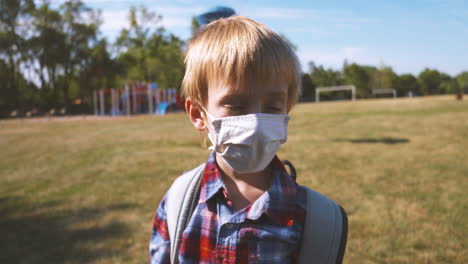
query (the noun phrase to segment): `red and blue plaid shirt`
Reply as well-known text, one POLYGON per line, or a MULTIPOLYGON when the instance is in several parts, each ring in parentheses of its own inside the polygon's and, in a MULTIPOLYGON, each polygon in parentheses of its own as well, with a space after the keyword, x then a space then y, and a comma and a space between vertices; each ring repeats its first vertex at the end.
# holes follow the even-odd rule
MULTIPOLYGON (((194 263, 297 263, 304 225, 305 215, 306 193, 286 171, 281 161, 276 156, 272 162, 273 170, 273 181, 271 187, 254 202, 250 206, 238 211, 234 211, 220 176, 213 152, 207 162, 201 185, 200 195, 198 204, 183 234, 179 255, 180 264, 194 263)), ((151 263, 170 263, 170 243, 165 209, 166 197, 164 197, 160 204, 155 216, 150 244, 151 263)))

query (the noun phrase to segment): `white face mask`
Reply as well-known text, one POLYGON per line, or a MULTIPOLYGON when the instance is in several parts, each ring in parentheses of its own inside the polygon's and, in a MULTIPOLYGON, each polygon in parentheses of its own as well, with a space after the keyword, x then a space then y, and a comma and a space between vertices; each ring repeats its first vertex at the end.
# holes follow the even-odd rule
POLYGON ((287 114, 268 114, 260 113, 217 118, 214 117, 205 110, 213 127, 213 131, 210 130, 208 135, 213 145, 210 149, 215 150, 225 163, 235 171, 239 173, 254 173, 265 169, 274 157, 279 149, 281 144, 285 143, 287 139, 288 122, 290 118, 287 114))

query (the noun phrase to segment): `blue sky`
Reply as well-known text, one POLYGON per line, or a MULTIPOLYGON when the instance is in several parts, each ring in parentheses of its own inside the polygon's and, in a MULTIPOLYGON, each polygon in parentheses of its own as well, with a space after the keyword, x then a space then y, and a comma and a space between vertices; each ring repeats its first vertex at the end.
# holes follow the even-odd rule
POLYGON ((454 76, 462 71, 468 71, 468 0, 402 0, 318 1, 280 1, 270 0, 248 1, 164 0, 84 0, 88 6, 102 11, 103 24, 101 28, 103 34, 113 40, 122 27, 127 27, 128 7, 142 5, 163 16, 162 24, 171 32, 183 39, 189 38, 191 17, 216 6, 226 6, 234 8, 238 14, 250 17, 287 36, 298 48, 298 55, 303 65, 304 71, 308 71, 308 62, 313 61, 324 66, 340 69, 345 59, 362 64, 391 66, 397 73, 410 73, 417 74, 426 67, 434 68, 454 76))

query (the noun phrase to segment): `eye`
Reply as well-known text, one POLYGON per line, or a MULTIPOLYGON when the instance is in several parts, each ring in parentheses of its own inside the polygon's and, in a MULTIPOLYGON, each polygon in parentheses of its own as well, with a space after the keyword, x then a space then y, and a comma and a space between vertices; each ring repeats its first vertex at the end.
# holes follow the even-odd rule
POLYGON ((245 108, 241 105, 233 104, 225 104, 224 107, 230 110, 241 110, 245 108))
POLYGON ((283 108, 278 106, 268 106, 267 108, 268 112, 274 113, 278 113, 283 111, 283 108))
POLYGON ((244 113, 245 107, 241 105, 237 104, 227 104, 223 105, 224 109, 225 109, 226 115, 230 116, 235 115, 239 115, 243 113, 244 113))

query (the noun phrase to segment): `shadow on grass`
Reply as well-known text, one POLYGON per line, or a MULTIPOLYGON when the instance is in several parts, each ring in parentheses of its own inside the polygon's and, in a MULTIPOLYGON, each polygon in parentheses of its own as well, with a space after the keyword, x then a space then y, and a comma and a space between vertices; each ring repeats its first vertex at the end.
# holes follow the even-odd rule
POLYGON ((81 208, 57 209, 58 206, 64 206, 59 202, 51 202, 44 204, 34 204, 26 202, 21 198, 0 197, 0 263, 87 263, 116 255, 123 249, 123 245, 108 248, 101 246, 105 241, 122 237, 128 234, 129 229, 123 222, 113 221, 101 225, 96 223, 105 213, 117 210, 125 210, 135 206, 128 204, 119 204, 114 206, 99 208, 81 208))
POLYGON ((348 139, 335 139, 332 141, 341 142, 348 142, 356 144, 364 144, 368 143, 372 144, 373 143, 392 144, 396 144, 409 143, 410 141, 409 139, 403 138, 398 138, 384 137, 382 138, 368 138, 348 139))

